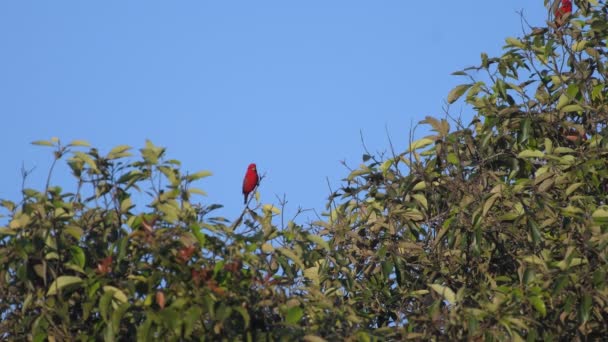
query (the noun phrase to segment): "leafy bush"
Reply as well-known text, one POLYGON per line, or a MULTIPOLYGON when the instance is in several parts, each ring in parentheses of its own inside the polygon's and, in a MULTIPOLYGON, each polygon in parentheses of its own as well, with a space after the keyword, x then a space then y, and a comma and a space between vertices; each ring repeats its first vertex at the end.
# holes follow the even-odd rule
POLYGON ((47 183, 46 190, 23 189, 23 200, 0 202, 8 213, 7 226, 0 228, 0 338, 14 340, 98 340, 200 339, 253 340, 276 339, 313 341, 332 340, 419 339, 474 340, 599 339, 606 335, 608 318, 608 211, 607 68, 608 6, 602 2, 577 0, 576 11, 518 38, 507 38, 504 55, 492 58, 482 53, 480 65, 457 73, 468 80, 448 94, 450 104, 462 98, 476 115, 467 126, 447 113, 445 118, 428 117, 422 121, 434 133, 414 142, 406 151, 376 156, 365 153, 362 165, 347 176, 342 187, 331 194, 324 219, 304 225, 291 221, 284 225, 279 217, 282 208, 264 204, 245 211, 234 222, 213 215, 219 204, 199 204, 191 197, 203 193, 192 184, 211 173, 184 174, 177 161, 165 158, 165 150, 149 142, 133 157, 128 146, 118 146, 104 156, 80 140, 63 146, 58 140, 35 142, 52 147, 55 161, 66 160, 77 182, 73 193, 47 183))

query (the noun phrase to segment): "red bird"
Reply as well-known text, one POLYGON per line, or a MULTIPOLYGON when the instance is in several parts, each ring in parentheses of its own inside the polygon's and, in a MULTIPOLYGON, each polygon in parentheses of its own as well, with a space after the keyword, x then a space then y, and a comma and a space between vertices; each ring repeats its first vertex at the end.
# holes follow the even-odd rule
POLYGON ((251 163, 248 167, 247 171, 244 178, 243 183, 242 192, 244 196, 244 202, 246 205, 248 195, 256 188, 259 182, 259 176, 258 176, 255 163, 251 163))
POLYGON ((563 17, 568 14, 572 13, 572 1, 570 0, 557 0, 556 3, 556 8, 554 13, 555 15, 555 22, 558 27, 562 25, 564 21, 563 17))

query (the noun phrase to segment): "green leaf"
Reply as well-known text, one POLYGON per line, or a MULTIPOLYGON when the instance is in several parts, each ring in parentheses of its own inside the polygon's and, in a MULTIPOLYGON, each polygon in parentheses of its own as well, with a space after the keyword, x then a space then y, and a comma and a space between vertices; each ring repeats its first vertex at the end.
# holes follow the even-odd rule
POLYGON ((85 264, 85 254, 83 250, 80 247, 76 246, 72 246, 71 245, 70 250, 72 257, 72 262, 77 265, 81 268, 84 268, 85 264))
POLYGON ((73 146, 84 147, 89 147, 91 146, 87 141, 83 140, 74 140, 70 142, 69 145, 73 146))
POLYGON ((304 269, 305 268, 303 263, 299 257, 291 250, 286 248, 277 248, 277 251, 284 255, 286 257, 290 259, 295 263, 302 269, 304 269))
POLYGON ((45 146, 50 146, 50 147, 54 146, 53 142, 45 140, 39 140, 31 142, 32 145, 45 146))
POLYGON ((446 300, 450 303, 452 304, 456 303, 456 296, 453 290, 446 286, 438 284, 428 284, 429 287, 439 294, 446 300))
POLYGON ((115 147, 107 154, 106 158, 109 160, 119 159, 119 158, 131 156, 132 154, 128 152, 131 148, 130 146, 126 145, 120 145, 115 147))
POLYGON ((307 239, 315 244, 320 247, 328 251, 330 250, 330 248, 328 242, 324 240, 321 236, 310 234, 309 233, 306 237, 307 239))
MULTIPOLYGON (((565 192, 566 196, 569 196, 580 187, 584 185, 584 183, 576 183, 569 185, 565 192)), ((608 215, 608 212, 607 213, 608 215)))
POLYGON ((523 256, 522 260, 528 263, 540 266, 544 268, 545 267, 546 267, 545 261, 539 257, 535 255, 529 255, 524 257, 523 256))
POLYGON ((314 266, 306 269, 303 272, 304 276, 308 279, 312 281, 314 285, 319 286, 320 282, 319 273, 319 268, 318 266, 314 266))
POLYGON ((428 202, 426 198, 423 194, 419 193, 415 194, 410 195, 426 210, 428 210, 428 202))
POLYGON ((120 323, 124 315, 130 307, 130 303, 126 302, 125 302, 121 304, 112 312, 111 319, 112 326, 116 327, 120 327, 120 323))
POLYGON ((392 159, 387 159, 381 164, 380 169, 383 173, 385 176, 387 172, 394 163, 394 160, 392 159))
POLYGON ((220 304, 215 313, 216 315, 215 319, 221 321, 223 321, 229 318, 232 312, 232 307, 228 306, 222 302, 220 302, 220 304))
POLYGON ((560 95, 556 108, 558 110, 560 110, 567 105, 570 101, 570 99, 567 94, 564 93, 560 95))
POLYGON ((7 227, 0 227, 0 236, 3 235, 15 235, 16 233, 17 232, 12 229, 7 227))
POLYGON ((98 173, 99 173, 99 170, 97 165, 95 161, 88 155, 82 152, 78 151, 77 151, 75 152, 74 153, 74 159, 80 160, 87 164, 90 168, 92 170, 98 173))
POLYGON ((574 151, 573 149, 566 147, 556 147, 554 150, 554 154, 562 154, 573 153, 574 151))
MULTIPOLYGON (((196 306, 191 306, 186 312, 184 318, 184 337, 189 340, 194 330, 195 325, 198 320, 202 316, 203 312, 201 308, 196 306)), ((247 328, 248 328, 250 319, 246 309, 242 307, 238 306, 233 308, 242 315, 247 328)), ((138 336, 139 338, 139 331, 138 336)))
POLYGON ((589 293, 585 293, 582 300, 580 304, 580 315, 582 323, 584 323, 588 321, 592 305, 592 298, 590 294, 589 293))
POLYGON ((524 150, 519 153, 517 157, 520 158, 540 158, 544 157, 544 153, 542 151, 536 150, 524 150))
POLYGON ((269 213, 276 214, 274 215, 279 215, 280 213, 280 209, 271 204, 264 204, 262 208, 263 211, 269 213))
POLYGON ((538 296, 531 296, 529 299, 530 302, 537 312, 538 311, 541 315, 542 317, 546 316, 546 307, 544 301, 538 296))
POLYGON ((576 104, 569 104, 571 105, 566 105, 562 107, 561 106, 561 111, 564 112, 580 112, 584 110, 580 105, 576 104))
POLYGON ((21 212, 18 212, 9 223, 9 228, 14 230, 26 227, 30 222, 31 220, 30 216, 21 212))
POLYGON ((488 214, 487 213, 494 204, 497 199, 501 197, 501 193, 495 193, 492 195, 485 201, 482 212, 482 216, 484 217, 488 214))
POLYGON ((210 176, 213 174, 209 171, 200 171, 193 174, 186 176, 186 180, 191 181, 189 182, 193 181, 210 176))
POLYGON ((448 95, 448 99, 447 100, 449 104, 453 103, 459 99, 472 85, 473 84, 463 84, 457 86, 450 91, 448 95))
POLYGON ((421 181, 417 183, 416 183, 412 189, 412 191, 417 191, 426 189, 427 185, 425 181, 421 181))
POLYGON ((79 227, 74 225, 70 225, 64 229, 64 232, 72 237, 77 240, 80 240, 83 234, 83 230, 79 227))
POLYGON ((165 150, 164 148, 155 146, 150 140, 146 140, 145 147, 140 150, 142 157, 147 164, 153 165, 157 164, 159 159, 164 155, 165 150))
POLYGON ((190 187, 189 189, 188 187, 188 193, 193 194, 204 196, 207 196, 207 193, 201 189, 197 188, 190 187))
POLYGON ((104 293, 112 293, 112 298, 119 302, 120 304, 125 303, 129 300, 123 291, 115 287, 107 285, 108 286, 103 286, 103 289, 104 293))
POLYGON ((120 206, 120 210, 122 213, 126 213, 130 210, 129 209, 133 207, 133 205, 130 197, 126 197, 121 203, 120 206))
POLYGON ((82 284, 83 280, 79 277, 73 276, 61 276, 51 283, 47 292, 47 296, 56 295, 59 290, 63 290, 67 287, 77 286, 82 284))
POLYGON ((410 208, 412 209, 406 209, 403 216, 413 221, 420 221, 424 220, 424 215, 418 210, 414 208, 410 208))
POLYGON ((412 151, 423 148, 429 145, 434 143, 434 139, 427 138, 423 138, 416 141, 414 141, 408 149, 408 151, 412 151))
POLYGON ((271 243, 270 243, 267 242, 262 244, 261 249, 263 253, 267 253, 268 254, 274 252, 275 249, 274 248, 271 243))
POLYGON ((178 220, 178 214, 179 210, 174 206, 167 203, 164 203, 157 206, 157 209, 163 213, 164 215, 163 219, 168 222, 174 222, 178 220))
POLYGON ((288 310, 286 318, 286 322, 289 324, 296 324, 299 322, 303 315, 303 309, 299 306, 295 306, 293 307, 292 307, 288 310))
POLYGON ((584 40, 578 40, 580 41, 575 41, 572 45, 572 50, 575 52, 580 52, 584 50, 587 45, 588 41, 584 40))
POLYGON ((249 327, 250 323, 250 316, 247 310, 241 306, 234 306, 233 308, 236 312, 240 313, 245 325, 245 329, 247 329, 249 327))
POLYGON ((592 217, 595 222, 600 224, 604 223, 608 223, 608 207, 604 206, 602 206, 598 208, 592 213, 592 217))
POLYGON ((205 245, 206 239, 205 234, 201 232, 201 227, 196 224, 193 224, 189 226, 192 233, 197 240, 200 245, 203 246, 205 245))
POLYGON ((516 47, 521 49, 525 48, 525 45, 523 43, 523 42, 516 38, 512 37, 509 37, 505 39, 507 45, 516 47))

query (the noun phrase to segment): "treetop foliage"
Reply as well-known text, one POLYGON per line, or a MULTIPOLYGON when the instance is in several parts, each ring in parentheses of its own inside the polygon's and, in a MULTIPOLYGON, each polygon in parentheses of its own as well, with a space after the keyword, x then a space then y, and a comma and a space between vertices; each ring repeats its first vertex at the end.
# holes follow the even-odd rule
MULTIPOLYGON (((446 109, 445 117, 428 117, 421 121, 433 133, 411 143, 408 149, 380 155, 364 154, 362 164, 347 175, 341 187, 331 192, 323 219, 306 224, 283 220, 281 207, 259 203, 259 196, 234 221, 214 215, 218 204, 206 204, 194 183, 211 172, 184 173, 178 161, 169 159, 165 149, 148 142, 138 153, 127 146, 118 146, 104 155, 81 140, 64 145, 58 139, 34 142, 52 149, 54 162, 67 162, 74 177, 76 191, 69 193, 49 182, 43 190, 24 188, 18 201, 2 200, 7 225, 0 228, 0 338, 12 340, 237 340, 455 340, 585 340, 606 337, 608 317, 608 191, 607 68, 608 6, 602 1, 574 0, 574 12, 549 18, 545 27, 527 27, 522 37, 507 37, 503 55, 494 58, 482 53, 479 65, 454 73, 467 80, 448 94, 449 104, 461 100, 474 114, 471 123, 463 123, 446 109), (145 196, 144 206, 135 206, 138 196, 145 196)), ((551 14, 553 3, 544 2, 551 14)))

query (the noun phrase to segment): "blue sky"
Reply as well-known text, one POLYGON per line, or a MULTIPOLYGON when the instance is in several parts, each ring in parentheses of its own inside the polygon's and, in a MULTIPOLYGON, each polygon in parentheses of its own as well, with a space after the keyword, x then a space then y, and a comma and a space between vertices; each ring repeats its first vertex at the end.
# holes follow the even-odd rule
MULTIPOLYGON (((49 149, 30 145, 31 141, 57 136, 63 141, 85 139, 104 153, 119 143, 141 148, 147 139, 168 148, 168 156, 182 161, 185 171, 211 170, 214 175, 197 183, 209 196, 199 199, 204 203, 221 203, 226 207, 218 213, 233 220, 242 209, 241 182, 248 163, 256 162, 260 171, 268 175, 260 188, 262 203, 277 203, 276 196, 287 196, 289 213, 300 207, 322 212, 329 192, 327 178, 335 189, 349 172, 340 164, 341 160, 354 167, 362 163, 361 131, 371 152, 388 150, 388 134, 399 151, 407 147, 410 127, 428 115, 441 116, 448 90, 463 81, 449 73, 478 63, 480 52, 498 55, 506 37, 521 35, 522 27, 517 11, 523 10, 531 25, 543 26, 547 13, 541 0, 478 1, 316 1, 133 1, 0 1, 0 99, 2 162, 0 173, 0 198, 18 199, 21 185, 20 167, 35 168, 26 185, 41 189, 52 159, 49 149)), ((60 168, 53 179, 53 184, 72 184, 68 170, 60 168)), ((472 111, 458 103, 451 107, 452 113, 470 117, 472 111)))

